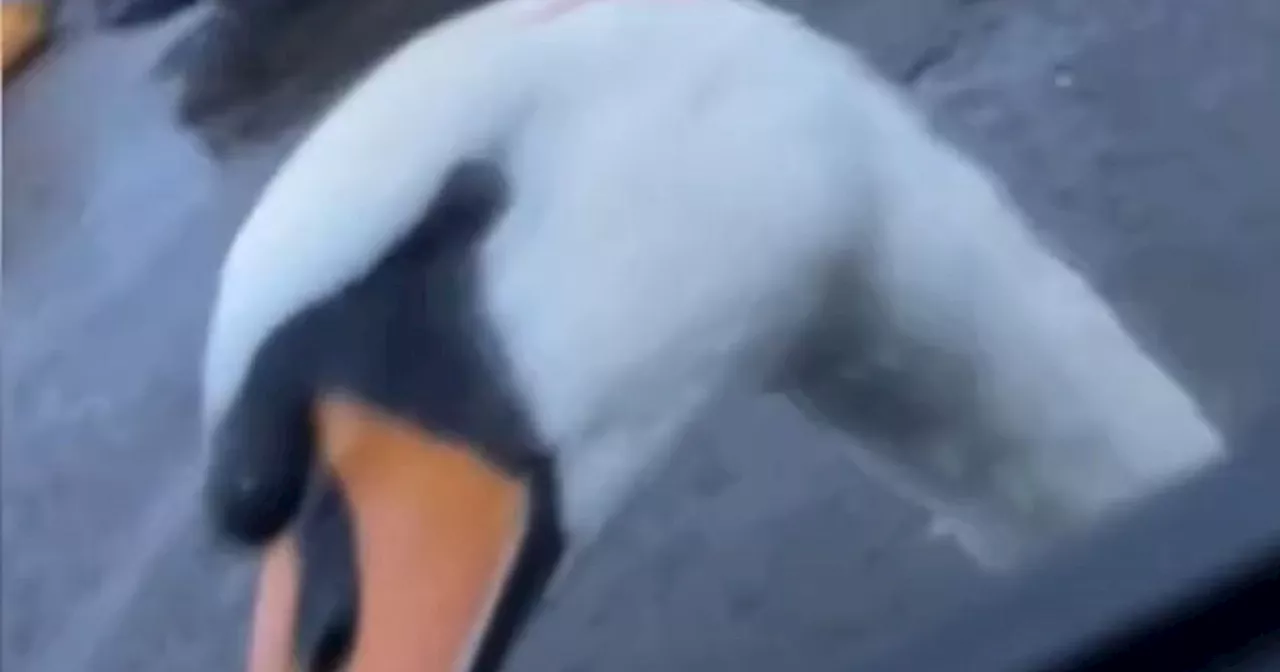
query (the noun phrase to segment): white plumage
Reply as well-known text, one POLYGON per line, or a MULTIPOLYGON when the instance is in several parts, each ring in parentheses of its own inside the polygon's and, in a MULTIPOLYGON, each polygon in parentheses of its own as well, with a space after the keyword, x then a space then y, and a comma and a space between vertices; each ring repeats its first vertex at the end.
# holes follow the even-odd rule
POLYGON ((904 99, 849 51, 781 12, 734 0, 595 0, 549 15, 546 0, 504 0, 440 25, 407 44, 347 96, 305 141, 264 192, 226 259, 205 362, 205 420, 214 427, 237 394, 257 348, 283 321, 359 276, 395 245, 428 205, 449 168, 466 156, 496 156, 512 182, 512 206, 481 243, 481 309, 492 321, 541 436, 559 451, 566 526, 575 543, 586 544, 650 471, 663 462, 702 407, 731 386, 792 393, 837 422, 860 418, 853 372, 874 364, 946 423, 945 441, 863 442, 858 455, 962 527, 965 546, 984 559, 997 562, 1036 540, 1216 460, 1221 441, 1187 394, 1149 358, 1082 278, 1039 246, 998 183, 929 130, 904 99))

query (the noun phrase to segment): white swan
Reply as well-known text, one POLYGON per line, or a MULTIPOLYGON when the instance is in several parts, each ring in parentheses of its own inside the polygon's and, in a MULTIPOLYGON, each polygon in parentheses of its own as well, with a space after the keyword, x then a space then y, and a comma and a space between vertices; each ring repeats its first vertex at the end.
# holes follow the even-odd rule
POLYGON ((476 242, 474 307, 509 365, 508 373, 538 436, 556 452, 564 529, 572 547, 583 548, 672 449, 703 406, 732 386, 789 394, 824 419, 863 434, 849 449, 958 528, 963 545, 985 563, 1002 563, 1053 535, 1214 462, 1224 453, 1220 438, 1185 391, 1148 356, 1082 276, 1040 246, 995 178, 934 133, 898 92, 850 51, 782 12, 735 0, 501 0, 427 30, 378 67, 331 111, 269 184, 227 255, 210 330, 204 373, 205 421, 211 433, 224 426, 234 406, 263 402, 246 396, 254 367, 266 367, 265 346, 285 325, 371 272, 419 224, 459 162, 477 157, 497 166, 510 197, 476 242))

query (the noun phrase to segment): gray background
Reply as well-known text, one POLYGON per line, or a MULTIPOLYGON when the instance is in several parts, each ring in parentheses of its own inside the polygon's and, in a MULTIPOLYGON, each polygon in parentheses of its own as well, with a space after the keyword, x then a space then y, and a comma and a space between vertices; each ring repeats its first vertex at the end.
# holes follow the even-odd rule
MULTIPOLYGON (((4 93, 4 152, 2 541, 3 669, 21 672, 223 670, 239 667, 253 567, 248 560, 214 553, 199 532, 193 496, 196 366, 216 263, 246 207, 288 141, 239 149, 220 165, 168 121, 173 92, 148 75, 176 28, 111 36, 92 34, 73 17, 65 40, 4 93)), ((789 3, 826 31, 858 43, 887 73, 910 86, 946 132, 997 167, 1053 246, 1082 266, 1232 435, 1252 431, 1280 412, 1280 321, 1274 298, 1280 283, 1280 3, 1273 0, 813 0, 789 3)), ((762 399, 728 399, 689 438, 696 445, 612 528, 568 593, 538 620, 512 666, 521 670, 840 670, 979 592, 975 574, 953 550, 926 537, 923 516, 862 478, 842 456, 840 439, 806 424, 787 407, 762 399)))

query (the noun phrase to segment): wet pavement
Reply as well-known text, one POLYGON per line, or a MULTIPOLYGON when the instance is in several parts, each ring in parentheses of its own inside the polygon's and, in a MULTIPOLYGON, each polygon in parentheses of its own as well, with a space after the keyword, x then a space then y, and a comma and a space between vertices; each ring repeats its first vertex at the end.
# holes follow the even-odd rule
MULTIPOLYGON (((175 29, 101 36, 74 26, 50 53, 4 92, 3 439, 0 455, 3 669, 27 672, 233 670, 240 663, 253 563, 215 551, 200 532, 194 499, 196 371, 216 265, 247 205, 290 141, 243 147, 219 162, 169 120, 174 93, 148 76, 175 29)), ((1280 274, 1280 7, 1274 0, 1117 0, 1089 3, 1067 0, 815 0, 793 3, 815 23, 864 47, 889 74, 909 84, 945 130, 1004 174, 1050 244, 1087 269, 1133 327, 1189 385, 1230 435, 1257 430, 1280 414, 1280 316, 1274 309, 1280 274)), ((808 425, 788 408, 768 399, 729 399, 692 434, 693 449, 613 527, 564 598, 548 606, 511 666, 520 670, 839 670, 977 591, 977 578, 957 553, 925 536, 923 516, 860 476, 842 455, 842 439, 808 425)))

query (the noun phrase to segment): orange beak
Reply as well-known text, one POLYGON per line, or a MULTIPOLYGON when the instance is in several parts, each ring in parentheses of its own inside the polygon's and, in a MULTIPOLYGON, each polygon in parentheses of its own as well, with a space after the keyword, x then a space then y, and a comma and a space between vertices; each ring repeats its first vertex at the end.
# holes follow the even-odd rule
MULTIPOLYGON (((534 533, 546 531, 546 491, 530 476, 515 476, 482 459, 470 446, 434 434, 350 398, 330 395, 316 405, 319 444, 347 508, 356 578, 355 633, 342 669, 352 672, 470 672, 506 647, 552 571, 560 539, 534 533)), ((263 564, 249 655, 249 672, 292 672, 299 669, 295 650, 303 581, 326 580, 305 570, 307 560, 295 535, 289 534, 269 547, 263 564)))

